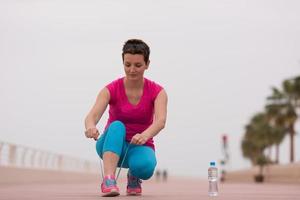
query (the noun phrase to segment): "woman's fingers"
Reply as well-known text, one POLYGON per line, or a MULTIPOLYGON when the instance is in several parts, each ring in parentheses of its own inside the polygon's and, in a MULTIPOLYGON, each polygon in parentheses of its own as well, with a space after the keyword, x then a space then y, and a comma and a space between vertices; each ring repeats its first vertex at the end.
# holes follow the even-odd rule
POLYGON ((95 128, 93 128, 92 131, 91 137, 95 139, 96 141, 99 135, 99 133, 97 129, 95 128))
POLYGON ((90 128, 85 131, 85 134, 87 138, 94 138, 96 140, 98 138, 99 134, 98 130, 96 129, 98 128, 92 127, 94 128, 90 128))
POLYGON ((137 142, 137 140, 135 136, 133 137, 132 138, 130 143, 132 144, 136 144, 137 142))
POLYGON ((147 140, 146 139, 142 134, 137 134, 135 135, 134 135, 131 141, 132 144, 141 145, 145 144, 147 140))
POLYGON ((92 129, 92 135, 91 133, 92 137, 92 138, 97 139, 99 135, 99 133, 97 129, 95 128, 92 129))

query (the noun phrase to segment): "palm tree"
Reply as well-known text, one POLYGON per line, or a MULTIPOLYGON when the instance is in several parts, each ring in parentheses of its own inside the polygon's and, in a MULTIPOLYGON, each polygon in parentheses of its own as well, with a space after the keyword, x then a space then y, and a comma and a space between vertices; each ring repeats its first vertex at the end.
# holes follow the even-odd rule
POLYGON ((263 173, 262 175, 264 165, 271 161, 265 157, 264 152, 264 150, 273 143, 272 137, 272 128, 269 124, 267 118, 267 114, 265 113, 256 113, 258 114, 254 115, 249 124, 245 127, 246 131, 243 139, 241 147, 242 147, 243 156, 250 159, 252 165, 259 165, 259 174, 254 178, 262 180, 263 178, 263 173))
POLYGON ((252 164, 256 165, 256 160, 259 155, 263 154, 265 149, 272 144, 272 140, 270 138, 271 134, 271 128, 267 122, 266 114, 264 113, 259 113, 255 115, 254 115, 251 120, 249 124, 245 127, 246 131, 242 142, 242 147, 243 155, 251 160, 252 164))
POLYGON ((297 117, 296 109, 297 103, 299 99, 299 91, 297 91, 299 82, 299 79, 288 79, 283 82, 283 88, 287 101, 283 110, 285 116, 285 120, 288 132, 290 137, 290 162, 294 162, 294 156, 295 158, 294 152, 294 148, 295 150, 294 144, 295 128, 294 128, 297 117))
POLYGON ((283 94, 281 94, 279 90, 275 88, 273 88, 273 92, 271 96, 267 98, 273 101, 273 102, 265 106, 265 110, 267 118, 267 120, 269 124, 272 128, 272 136, 271 136, 273 144, 275 145, 276 156, 275 159, 275 163, 279 163, 279 146, 283 140, 285 135, 287 131, 285 127, 285 119, 283 114, 281 113, 282 109, 282 102, 283 94))
MULTIPOLYGON (((272 88, 273 92, 271 96, 268 97, 269 103, 266 107, 267 113, 268 113, 270 122, 274 124, 276 121, 275 125, 283 131, 285 131, 289 134, 290 138, 290 162, 294 162, 294 139, 295 131, 294 126, 297 119, 297 115, 295 110, 297 103, 297 97, 299 100, 299 95, 296 94, 300 92, 297 90, 299 86, 295 83, 295 79, 288 79, 283 82, 283 92, 276 88, 272 88)), ((280 140, 280 135, 278 139, 280 140)), ((275 151, 279 151, 278 149, 275 151)), ((280 145, 280 141, 279 142, 280 145)))
POLYGON ((253 165, 260 165, 261 167, 266 163, 270 162, 270 157, 269 159, 263 154, 266 148, 275 145, 276 149, 276 158, 275 162, 278 163, 279 161, 279 146, 285 137, 286 133, 290 136, 290 162, 294 162, 294 137, 296 132, 294 127, 297 117, 296 108, 300 108, 300 76, 291 79, 285 80, 282 85, 284 86, 282 91, 276 88, 272 88, 272 95, 268 97, 268 103, 265 107, 265 113, 258 113, 254 115, 249 124, 245 128, 245 134, 241 146, 244 157, 249 158, 253 165))

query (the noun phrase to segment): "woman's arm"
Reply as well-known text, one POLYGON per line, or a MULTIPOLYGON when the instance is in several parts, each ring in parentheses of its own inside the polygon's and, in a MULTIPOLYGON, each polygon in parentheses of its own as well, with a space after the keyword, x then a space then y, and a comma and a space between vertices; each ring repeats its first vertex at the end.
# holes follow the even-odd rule
POLYGON ((107 107, 108 104, 110 99, 110 94, 107 88, 105 87, 100 91, 98 95, 95 103, 85 119, 85 126, 86 130, 85 133, 86 137, 91 138, 97 139, 99 135, 99 133, 96 127, 97 122, 98 123, 107 107))
POLYGON ((132 138, 131 143, 136 144, 142 145, 146 143, 150 138, 152 138, 158 134, 165 126, 167 115, 167 103, 168 99, 165 90, 161 90, 155 100, 154 105, 154 120, 152 124, 142 133, 141 134, 137 134, 132 138))

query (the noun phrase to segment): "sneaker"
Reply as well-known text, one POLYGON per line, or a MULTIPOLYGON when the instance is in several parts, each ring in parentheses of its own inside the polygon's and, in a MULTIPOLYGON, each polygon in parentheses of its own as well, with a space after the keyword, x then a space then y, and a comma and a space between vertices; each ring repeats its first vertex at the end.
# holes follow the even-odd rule
POLYGON ((142 181, 138 178, 131 175, 129 171, 128 170, 127 179, 128 183, 127 184, 127 195, 141 195, 142 191, 141 185, 142 181))
POLYGON ((109 175, 105 176, 101 185, 102 195, 104 197, 111 197, 120 195, 119 190, 119 189, 116 184, 115 176, 113 175, 109 175))

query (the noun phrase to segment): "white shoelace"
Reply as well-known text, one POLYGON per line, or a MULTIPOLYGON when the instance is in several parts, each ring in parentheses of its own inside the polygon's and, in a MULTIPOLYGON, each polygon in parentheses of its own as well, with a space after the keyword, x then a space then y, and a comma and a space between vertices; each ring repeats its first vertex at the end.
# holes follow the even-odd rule
MULTIPOLYGON (((118 180, 120 173, 124 163, 126 157, 129 149, 131 145, 131 143, 129 143, 128 147, 127 147, 123 158, 117 174, 116 181, 118 180)), ((102 161, 101 157, 99 155, 100 163, 100 167, 102 178, 103 181, 104 179, 104 175, 102 161)))

